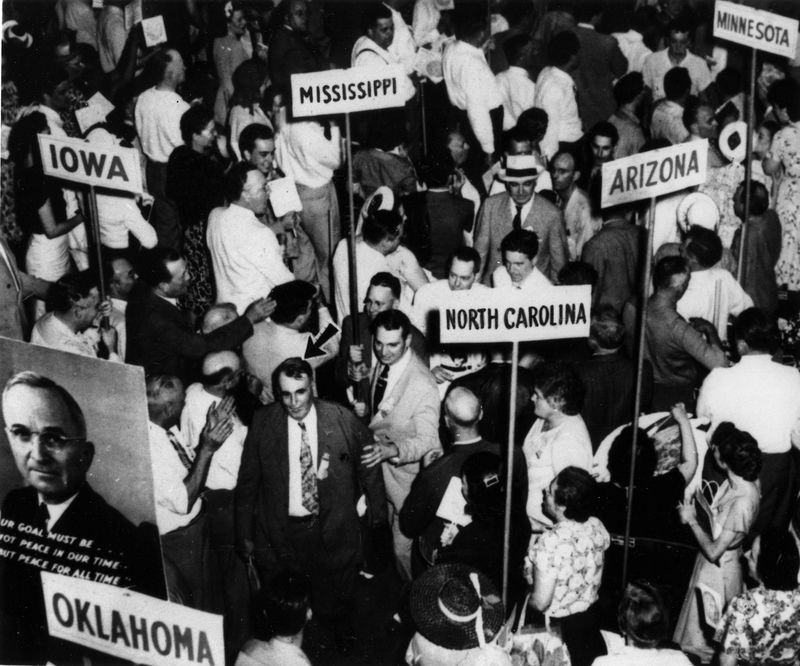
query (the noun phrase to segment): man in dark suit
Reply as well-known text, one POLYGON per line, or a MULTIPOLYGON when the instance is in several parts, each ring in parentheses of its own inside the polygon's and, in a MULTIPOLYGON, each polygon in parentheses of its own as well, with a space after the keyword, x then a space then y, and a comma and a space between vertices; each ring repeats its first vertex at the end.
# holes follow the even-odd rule
MULTIPOLYGON (((390 273, 380 272, 372 276, 364 303, 364 310, 358 314, 359 344, 354 346, 352 316, 347 314, 342 324, 342 339, 335 367, 335 374, 338 385, 345 389, 352 384, 361 384, 365 395, 369 388, 369 377, 372 364, 372 334, 370 330, 371 323, 380 312, 397 308, 399 304, 401 288, 399 279, 390 273)), ((411 349, 425 362, 429 362, 425 338, 421 331, 412 326, 411 335, 411 349)))
POLYGON ((255 414, 245 442, 236 490, 236 531, 239 552, 246 558, 253 557, 264 582, 283 569, 298 569, 310 577, 313 609, 320 620, 333 626, 339 650, 348 651, 354 639, 352 619, 355 602, 356 568, 361 559, 359 518, 356 505, 362 491, 366 494, 369 519, 372 528, 386 522, 386 503, 380 469, 360 464, 362 452, 372 441, 372 434, 351 412, 336 404, 314 399, 312 370, 308 363, 298 358, 289 358, 274 373, 275 394, 281 402, 263 408, 255 414))
MULTIPOLYGON (((435 563, 435 552, 440 546, 442 533, 447 522, 436 514, 452 478, 461 479, 461 466, 468 457, 480 451, 488 451, 496 454, 506 461, 506 447, 482 438, 478 429, 478 424, 482 414, 481 404, 476 395, 467 389, 457 387, 450 391, 444 403, 444 420, 452 438, 452 445, 444 455, 422 470, 415 480, 400 512, 400 528, 407 537, 417 539, 417 546, 412 555, 412 566, 415 574, 435 563)), ((522 534, 515 535, 515 541, 526 544, 529 533, 529 522, 525 512, 528 485, 527 476, 527 466, 521 448, 515 447, 514 455, 512 511, 517 519, 512 523, 522 534)))
POLYGON ((253 334, 253 325, 267 318, 275 308, 275 302, 263 297, 250 304, 244 314, 231 322, 205 335, 196 333, 190 313, 178 308, 177 300, 186 293, 191 278, 184 259, 174 250, 157 248, 149 253, 138 272, 144 284, 131 294, 126 312, 127 328, 126 362, 143 366, 147 375, 159 374, 177 376, 185 385, 199 378, 202 359, 210 352, 234 349, 253 334))
POLYGON ((289 92, 291 74, 312 72, 327 69, 327 64, 320 54, 311 46, 308 27, 308 7, 305 0, 292 0, 286 4, 285 21, 274 33, 269 45, 270 78, 273 86, 285 94, 289 92))
POLYGON ((550 281, 556 281, 558 272, 567 262, 567 247, 565 226, 562 213, 558 208, 543 197, 534 195, 537 177, 545 169, 535 156, 528 155, 508 156, 505 170, 501 171, 500 178, 506 185, 506 193, 494 195, 485 200, 479 214, 474 237, 474 246, 480 256, 483 267, 482 282, 490 286, 493 271, 503 264, 500 246, 502 239, 515 229, 527 229, 535 232, 539 242, 539 249, 536 258, 536 266, 550 281))
POLYGON ((614 111, 616 105, 613 96, 613 82, 625 74, 628 69, 627 59, 623 55, 615 38, 597 31, 595 27, 603 6, 594 0, 585 0, 575 4, 574 14, 578 24, 574 31, 579 40, 581 58, 577 69, 574 74, 579 115, 585 132, 599 121, 606 120, 614 111))
POLYGON ((157 541, 145 539, 144 534, 89 486, 85 479, 94 457, 94 446, 87 438, 85 421, 80 407, 67 391, 48 378, 26 371, 13 376, 4 388, 2 410, 8 439, 17 467, 28 486, 10 491, 3 500, 1 534, 3 546, 0 565, 0 663, 32 663, 79 661, 89 650, 48 636, 40 574, 42 570, 83 577, 160 596, 164 596, 164 583, 157 541))

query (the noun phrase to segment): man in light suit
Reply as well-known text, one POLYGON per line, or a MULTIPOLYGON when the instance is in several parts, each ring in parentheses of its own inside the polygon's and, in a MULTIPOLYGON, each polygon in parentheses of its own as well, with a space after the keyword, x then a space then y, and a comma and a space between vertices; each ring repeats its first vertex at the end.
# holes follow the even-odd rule
POLYGON ((352 621, 355 599, 356 566, 361 560, 360 526, 356 505, 363 489, 367 499, 369 522, 373 528, 387 521, 383 482, 378 469, 359 462, 372 440, 370 431, 344 407, 313 398, 313 371, 307 362, 295 357, 286 360, 277 367, 273 376, 277 401, 256 412, 245 441, 235 494, 237 548, 244 558, 255 557, 255 563, 264 583, 283 570, 299 570, 309 576, 312 590, 312 608, 321 621, 332 624, 339 651, 348 652, 355 639, 352 621))
POLYGON ((484 203, 480 211, 476 227, 474 246, 480 256, 483 267, 482 282, 490 286, 493 270, 502 265, 501 240, 514 229, 527 229, 535 232, 539 241, 539 249, 536 259, 536 264, 540 271, 552 281, 556 280, 558 272, 567 262, 566 232, 562 214, 557 207, 543 197, 534 195, 537 178, 544 168, 538 159, 531 155, 510 155, 507 159, 506 169, 500 172, 500 179, 506 184, 506 192, 489 197, 484 203))
MULTIPOLYGON (((411 323, 405 314, 397 310, 388 310, 378 314, 372 322, 373 347, 377 361, 373 369, 370 394, 371 419, 369 425, 375 443, 366 449, 361 459, 366 466, 371 468, 381 464, 388 503, 397 566, 401 576, 407 581, 411 581, 411 540, 401 533, 399 526, 399 512, 419 471, 422 460, 441 451, 438 433, 440 402, 436 381, 424 362, 411 350, 411 323)), ((356 413, 363 416, 365 405, 357 403, 356 413)))

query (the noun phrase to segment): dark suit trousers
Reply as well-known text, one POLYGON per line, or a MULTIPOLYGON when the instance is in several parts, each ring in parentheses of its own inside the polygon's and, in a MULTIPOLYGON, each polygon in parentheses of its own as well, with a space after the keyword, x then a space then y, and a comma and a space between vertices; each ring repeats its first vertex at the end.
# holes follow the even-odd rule
POLYGON ((182 232, 177 209, 173 201, 167 197, 165 189, 166 184, 167 164, 155 162, 146 159, 146 176, 148 191, 154 198, 153 206, 149 221, 156 230, 159 246, 180 250, 182 246, 182 232))
POLYGON ((277 568, 266 568, 257 562, 263 586, 267 584, 270 579, 281 570, 293 570, 308 575, 311 587, 311 603, 313 611, 322 622, 332 624, 347 622, 351 617, 355 604, 356 562, 342 567, 331 567, 329 553, 323 539, 321 525, 318 519, 297 521, 290 518, 287 527, 286 536, 291 548, 291 561, 278 562, 277 568))

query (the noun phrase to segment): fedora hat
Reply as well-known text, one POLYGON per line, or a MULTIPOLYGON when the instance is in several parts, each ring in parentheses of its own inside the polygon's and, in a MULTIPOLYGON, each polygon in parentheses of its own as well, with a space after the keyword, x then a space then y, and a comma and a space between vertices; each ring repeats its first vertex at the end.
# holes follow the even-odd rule
POLYGON ((678 226, 685 232, 693 226, 700 226, 712 230, 716 230, 720 220, 720 215, 718 207, 714 200, 709 195, 698 192, 692 192, 684 197, 679 204, 676 213, 678 226))
POLYGON ((545 170, 545 166, 539 157, 535 155, 510 155, 506 157, 506 166, 499 171, 498 178, 504 182, 523 182, 535 179, 545 170))
POLYGON ((410 608, 412 617, 420 634, 436 645, 450 650, 469 650, 489 643, 497 634, 504 622, 504 607, 499 594, 489 578, 475 569, 463 564, 445 564, 435 566, 423 573, 413 584, 410 597, 410 608))

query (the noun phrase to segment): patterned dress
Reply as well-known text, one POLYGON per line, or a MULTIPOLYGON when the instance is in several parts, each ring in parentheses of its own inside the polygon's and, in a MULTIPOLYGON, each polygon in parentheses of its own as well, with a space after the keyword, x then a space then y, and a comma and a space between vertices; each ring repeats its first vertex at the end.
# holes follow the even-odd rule
POLYGON ((789 591, 767 589, 760 587, 748 591, 732 600, 714 639, 721 644, 724 653, 736 656, 740 663, 765 665, 794 664, 800 662, 800 588, 789 591))
MULTIPOLYGON (((15 204, 14 165, 10 160, 3 158, 0 164, 0 233, 6 240, 19 257, 24 255, 25 232, 17 222, 15 204)), ((0 91, 0 98, 2 105, 1 114, 3 126, 12 127, 19 114, 18 94, 16 86, 10 79, 2 84, 0 91)))
POLYGON ((776 277, 779 285, 786 283, 790 290, 800 291, 800 121, 778 131, 773 138, 771 150, 774 159, 780 161, 783 167, 783 174, 777 192, 776 210, 782 226, 782 244, 780 257, 776 269, 776 277))

